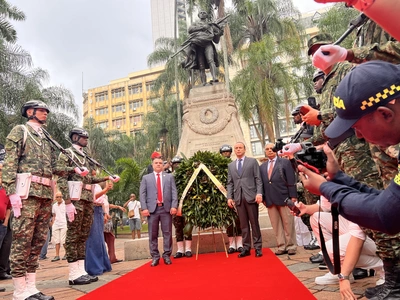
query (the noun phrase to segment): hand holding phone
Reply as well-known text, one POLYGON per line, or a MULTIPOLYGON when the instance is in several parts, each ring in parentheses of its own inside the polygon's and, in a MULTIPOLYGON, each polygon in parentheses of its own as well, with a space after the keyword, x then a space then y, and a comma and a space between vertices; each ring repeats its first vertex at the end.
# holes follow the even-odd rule
POLYGON ((300 216, 298 215, 302 212, 299 209, 295 204, 290 198, 286 198, 284 201, 284 202, 293 213, 295 213, 296 216, 300 216))

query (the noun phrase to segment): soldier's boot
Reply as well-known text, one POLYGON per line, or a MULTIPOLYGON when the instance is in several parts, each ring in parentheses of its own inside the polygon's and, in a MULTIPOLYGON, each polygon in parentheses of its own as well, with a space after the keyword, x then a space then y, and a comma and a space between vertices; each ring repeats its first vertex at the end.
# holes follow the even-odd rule
POLYGON ((79 265, 78 266, 78 261, 74 261, 76 262, 69 263, 69 284, 72 285, 79 285, 90 284, 91 282, 89 278, 85 276, 80 274, 79 265))
POLYGON ((234 237, 228 237, 229 243, 228 254, 232 254, 236 252, 236 248, 235 239, 234 237))
POLYGON ((235 238, 237 250, 238 252, 242 252, 243 250, 242 236, 236 236, 235 238))
POLYGON ((98 281, 98 277, 96 276, 92 276, 87 273, 85 269, 85 261, 83 260, 78 260, 78 267, 80 275, 83 276, 88 277, 91 282, 95 282, 98 281))
POLYGON ((370 299, 370 298, 374 297, 377 293, 379 293, 383 286, 385 282, 385 270, 383 265, 382 270, 378 271, 380 278, 377 282, 375 287, 371 287, 366 289, 364 293, 366 298, 370 299))
POLYGON ((21 276, 23 277, 14 277, 12 278, 14 287, 13 298, 13 300, 23 300, 30 296, 26 289, 26 280, 25 276, 21 276))
POLYGON ((54 300, 54 297, 45 295, 36 288, 36 273, 27 273, 26 276, 26 289, 30 296, 25 299, 27 300, 54 300))
POLYGON ((191 257, 192 257, 191 245, 192 241, 190 240, 185 240, 185 256, 190 258, 191 257))
POLYGON ((212 81, 211 79, 210 83, 214 82, 218 82, 219 80, 217 78, 217 68, 214 62, 210 63, 209 62, 210 68, 210 72, 212 76, 212 81))
POLYGON ((385 272, 385 283, 379 286, 381 288, 377 288, 377 293, 368 299, 375 300, 391 300, 400 299, 400 263, 398 260, 388 259, 383 260, 385 272))
POLYGON ((182 258, 184 255, 184 243, 183 241, 179 241, 178 243, 177 241, 177 249, 178 247, 176 254, 175 253, 174 258, 182 258))

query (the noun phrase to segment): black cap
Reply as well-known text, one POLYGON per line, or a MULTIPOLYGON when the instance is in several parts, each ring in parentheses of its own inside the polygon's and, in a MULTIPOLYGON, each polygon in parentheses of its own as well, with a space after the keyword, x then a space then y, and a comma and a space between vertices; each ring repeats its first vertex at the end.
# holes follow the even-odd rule
POLYGON ((324 134, 330 138, 335 138, 340 136, 355 124, 362 117, 374 111, 380 106, 384 106, 392 100, 400 97, 400 65, 397 65, 379 60, 364 63, 356 67, 343 78, 336 90, 334 98, 334 104, 336 108, 337 116, 328 127, 324 134))

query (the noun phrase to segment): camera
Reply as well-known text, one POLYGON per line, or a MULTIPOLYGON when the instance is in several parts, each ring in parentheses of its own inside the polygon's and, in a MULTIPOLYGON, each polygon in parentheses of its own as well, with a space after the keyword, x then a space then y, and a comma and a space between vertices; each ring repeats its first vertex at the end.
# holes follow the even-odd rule
POLYGON ((282 138, 281 138, 277 139, 277 140, 272 150, 272 151, 277 152, 283 149, 283 147, 287 144, 285 143, 284 143, 282 138))
POLYGON ((323 170, 327 168, 326 167, 327 158, 325 154, 322 150, 317 150, 310 142, 307 142, 303 143, 303 150, 296 153, 296 155, 297 159, 304 163, 306 163, 319 169, 319 170, 323 170))
POLYGON ((294 212, 297 217, 301 212, 297 206, 295 204, 290 198, 286 198, 284 201, 284 202, 292 212, 294 212))

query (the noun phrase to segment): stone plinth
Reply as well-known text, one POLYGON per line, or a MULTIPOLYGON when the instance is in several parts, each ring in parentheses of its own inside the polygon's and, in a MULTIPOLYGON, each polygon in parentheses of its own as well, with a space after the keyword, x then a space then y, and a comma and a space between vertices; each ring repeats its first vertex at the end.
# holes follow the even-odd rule
MULTIPOLYGON (((143 238, 125 242, 124 249, 125 256, 124 260, 128 261, 140 259, 150 258, 149 245, 148 238, 143 238)), ((214 231, 214 235, 210 232, 200 234, 199 254, 204 253, 208 253, 216 251, 221 252, 225 251, 222 239, 221 233, 217 231, 214 231), (215 239, 215 246, 214 243, 214 237, 215 239)), ((262 235, 263 247, 267 248, 276 247, 276 241, 274 233, 272 228, 265 228, 261 230, 262 235)), ((193 234, 192 247, 192 254, 195 255, 197 246, 198 234, 193 234)), ((160 254, 163 252, 162 248, 163 242, 163 238, 159 236, 158 242, 160 254)), ((229 247, 227 235, 224 232, 223 236, 226 247, 229 247)), ((173 242, 173 255, 176 251, 176 241, 174 237, 173 242)))
POLYGON ((242 130, 239 124, 237 108, 232 94, 228 93, 223 83, 217 83, 217 84, 198 87, 192 89, 189 96, 185 101, 183 108, 182 129, 182 134, 178 150, 178 156, 182 153, 188 158, 198 151, 205 151, 218 152, 220 147, 224 144, 233 145, 238 141, 244 141, 242 130))

